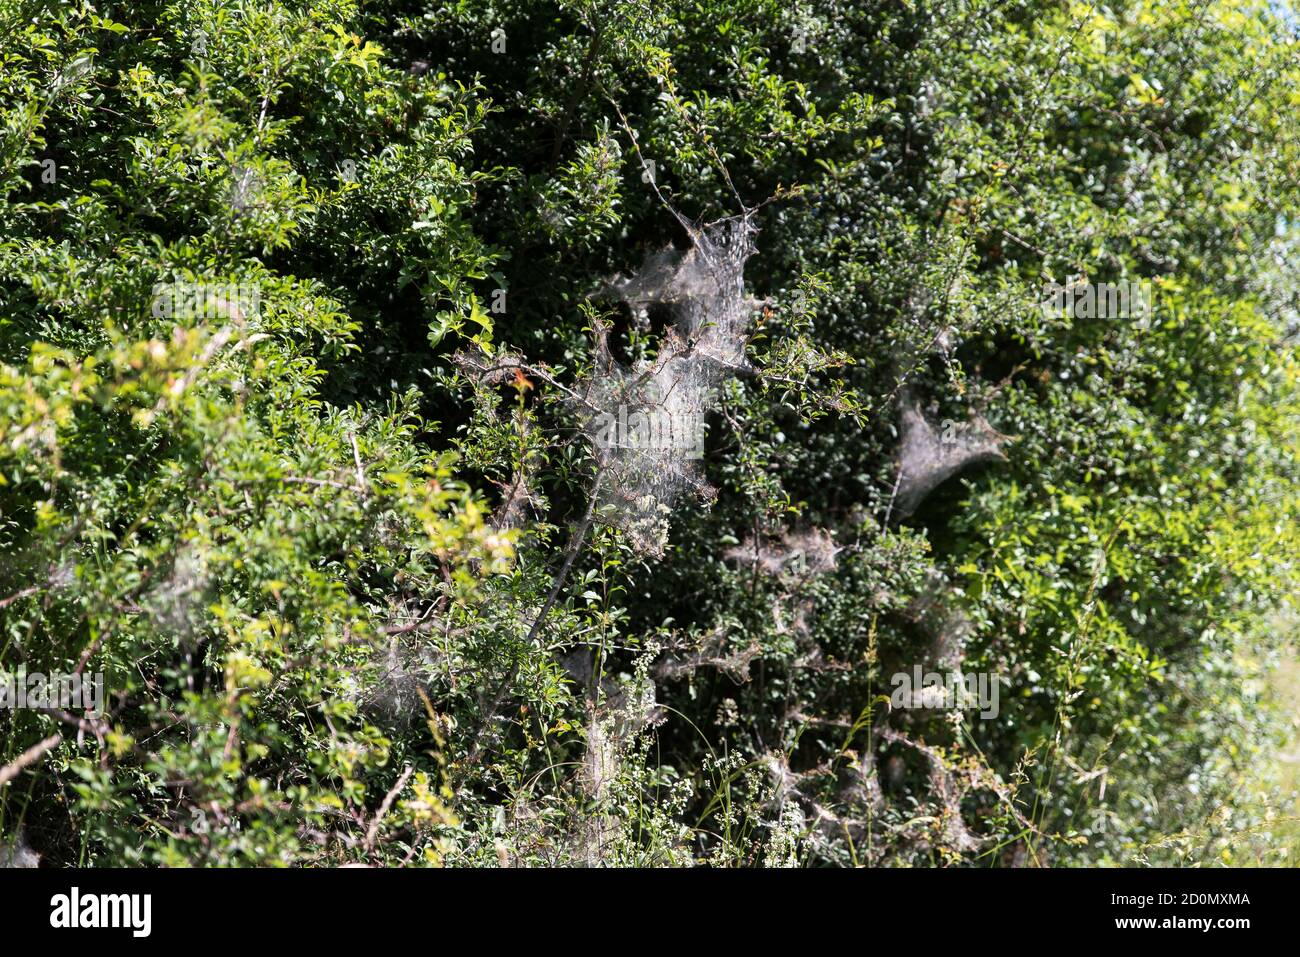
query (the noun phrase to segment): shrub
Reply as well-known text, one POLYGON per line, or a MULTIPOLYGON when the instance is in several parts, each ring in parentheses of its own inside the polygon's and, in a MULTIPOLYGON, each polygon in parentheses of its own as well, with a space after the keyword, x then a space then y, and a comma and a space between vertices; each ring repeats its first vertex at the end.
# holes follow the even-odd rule
POLYGON ((944 0, 931 8, 833 0, 640 3, 621 0, 124 4, 0 1, 0 661, 8 672, 104 675, 103 710, 29 706, 0 714, 0 829, 50 864, 1031 864, 1232 862, 1243 836, 1268 832, 1271 811, 1242 787, 1279 732, 1259 682, 1280 654, 1295 547, 1294 237, 1300 73, 1289 25, 1268 5, 1235 0, 1068 4, 944 0), (997 681, 997 714, 891 705, 893 677, 919 668, 997 681), (619 407, 707 425, 701 458, 677 444, 599 431, 619 407), (1147 289, 1151 309, 1043 308, 1045 289, 1095 290, 1147 289))

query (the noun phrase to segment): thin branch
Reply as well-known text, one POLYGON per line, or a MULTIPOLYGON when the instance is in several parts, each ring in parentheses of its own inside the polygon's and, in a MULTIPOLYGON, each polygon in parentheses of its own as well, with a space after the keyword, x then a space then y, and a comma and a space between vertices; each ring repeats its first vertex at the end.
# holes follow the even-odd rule
POLYGON ((34 594, 39 590, 37 586, 32 586, 21 590, 5 599, 0 600, 0 610, 15 602, 23 598, 34 594))
MULTIPOLYGON (((603 476, 603 472, 597 472, 584 517, 574 532, 564 561, 554 581, 547 597, 525 639, 526 645, 531 645, 554 604, 582 547, 593 520, 596 505, 603 476)), ((480 754, 483 734, 494 718, 509 688, 519 671, 520 665, 516 660, 506 676, 498 686, 475 733, 466 761, 472 764, 480 754)))
POLYGON ((54 734, 31 747, 18 756, 13 762, 0 768, 0 788, 19 774, 27 767, 39 760, 49 751, 58 746, 63 740, 62 734, 54 734))
POLYGON ((414 766, 408 765, 393 787, 386 795, 381 804, 367 831, 364 847, 368 854, 372 851, 376 842, 382 821, 389 811, 396 797, 404 787, 414 772, 414 766))

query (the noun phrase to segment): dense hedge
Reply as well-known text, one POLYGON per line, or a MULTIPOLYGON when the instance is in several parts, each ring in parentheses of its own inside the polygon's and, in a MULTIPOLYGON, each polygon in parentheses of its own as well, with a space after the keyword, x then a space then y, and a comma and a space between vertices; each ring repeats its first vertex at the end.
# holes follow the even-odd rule
POLYGON ((1268 862, 1274 806, 1248 785, 1276 737, 1260 680, 1283 647, 1296 546, 1295 231, 1300 194, 1300 63, 1293 19, 1257 0, 1084 3, 1031 0, 590 0, 0 3, 0 671, 104 675, 103 709, 13 707, 0 713, 0 834, 48 864, 1010 864, 1268 862), (708 424, 700 458, 609 450, 591 419, 665 384, 690 390, 708 424), (998 714, 899 706, 892 678, 917 668, 991 678, 998 714), (1154 297, 1140 316, 1042 307, 1045 284, 1129 283, 1154 297))

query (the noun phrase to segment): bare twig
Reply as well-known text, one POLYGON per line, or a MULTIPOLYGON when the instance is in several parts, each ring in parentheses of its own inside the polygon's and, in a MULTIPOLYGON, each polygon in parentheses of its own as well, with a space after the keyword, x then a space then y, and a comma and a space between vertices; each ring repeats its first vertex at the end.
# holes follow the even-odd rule
POLYGON ((54 734, 31 747, 18 756, 13 762, 0 768, 0 786, 4 785, 21 773, 24 769, 42 758, 46 753, 59 745, 63 740, 62 734, 54 734))
POLYGON ((364 844, 367 853, 372 851, 376 842, 382 821, 389 811, 396 797, 401 791, 414 772, 413 766, 408 765, 392 788, 386 795, 368 828, 364 844))
POLYGON ((0 610, 15 602, 23 598, 34 594, 39 590, 37 586, 32 586, 21 590, 14 594, 0 601, 0 610))

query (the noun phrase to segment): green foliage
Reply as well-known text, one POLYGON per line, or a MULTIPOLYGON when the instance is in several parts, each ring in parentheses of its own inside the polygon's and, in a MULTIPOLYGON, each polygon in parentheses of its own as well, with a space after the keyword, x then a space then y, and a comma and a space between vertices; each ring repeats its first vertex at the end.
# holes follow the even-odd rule
POLYGON ((1300 213, 1300 57, 1286 20, 1254 0, 1082 3, 550 0, 75 3, 0 1, 0 671, 105 674, 103 713, 53 708, 0 711, 0 825, 56 864, 832 865, 1170 863, 1254 860, 1271 812, 1241 786, 1278 738, 1261 680, 1282 654, 1296 551, 1295 224, 1300 213), (710 399, 701 493, 628 502, 586 427, 592 384, 692 355, 670 332, 676 291, 619 303, 618 284, 671 243, 678 266, 701 254, 704 223, 752 223, 743 352, 710 399), (891 708, 891 676, 917 665, 997 676, 1000 713, 891 708), (909 408, 927 429, 965 422, 993 450, 910 503, 909 408), (1071 317, 1039 308, 1047 282, 1149 282, 1156 308, 1147 316, 1071 317), (668 526, 661 556, 629 531, 628 510, 668 526))

